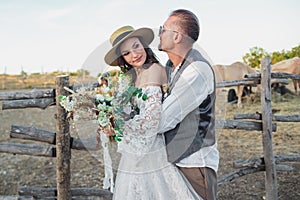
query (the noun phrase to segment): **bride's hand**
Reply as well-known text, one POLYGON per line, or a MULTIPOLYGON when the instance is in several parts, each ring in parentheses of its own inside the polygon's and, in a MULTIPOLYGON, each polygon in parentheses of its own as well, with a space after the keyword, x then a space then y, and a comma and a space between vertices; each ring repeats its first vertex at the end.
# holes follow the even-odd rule
POLYGON ((110 126, 106 126, 103 130, 104 134, 109 137, 110 136, 114 135, 115 134, 114 129, 110 126))

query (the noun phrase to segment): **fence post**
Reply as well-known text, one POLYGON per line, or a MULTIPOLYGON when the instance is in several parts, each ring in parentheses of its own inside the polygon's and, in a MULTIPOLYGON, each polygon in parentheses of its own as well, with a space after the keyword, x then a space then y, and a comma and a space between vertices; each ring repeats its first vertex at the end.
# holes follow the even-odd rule
POLYGON ((275 162, 272 145, 272 121, 271 88, 271 72, 270 59, 266 58, 261 60, 261 96, 262 118, 262 137, 263 149, 265 165, 265 180, 266 196, 266 200, 276 200, 278 199, 276 167, 275 162))
POLYGON ((65 75, 63 76, 56 76, 56 106, 57 110, 56 117, 56 154, 57 162, 56 166, 57 184, 57 200, 71 200, 70 183, 70 162, 71 158, 70 141, 70 137, 69 122, 67 118, 67 113, 63 107, 59 103, 58 95, 68 95, 68 92, 63 87, 69 87, 69 76, 65 75))

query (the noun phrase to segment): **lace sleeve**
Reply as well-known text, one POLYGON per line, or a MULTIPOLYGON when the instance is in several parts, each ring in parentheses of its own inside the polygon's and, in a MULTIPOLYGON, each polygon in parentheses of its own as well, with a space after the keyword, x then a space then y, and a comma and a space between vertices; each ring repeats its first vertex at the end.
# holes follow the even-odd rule
POLYGON ((147 99, 144 101, 139 99, 138 106, 139 104, 140 111, 139 115, 137 115, 132 119, 125 122, 125 127, 124 136, 119 144, 119 151, 125 151, 129 153, 140 154, 149 152, 150 149, 156 137, 160 118, 161 114, 161 104, 162 94, 160 86, 148 86, 142 90, 147 94, 147 99))

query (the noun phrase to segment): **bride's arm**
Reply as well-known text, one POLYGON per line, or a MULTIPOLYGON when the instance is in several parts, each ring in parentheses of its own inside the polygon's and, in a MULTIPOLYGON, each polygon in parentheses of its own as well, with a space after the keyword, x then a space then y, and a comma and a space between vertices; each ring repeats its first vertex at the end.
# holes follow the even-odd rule
POLYGON ((124 128, 122 140, 118 145, 118 152, 126 152, 136 156, 141 156, 145 154, 150 152, 153 145, 156 140, 157 133, 161 114, 161 100, 162 94, 159 86, 148 86, 144 91, 148 96, 146 100, 142 103, 143 105, 141 109, 139 114, 134 116, 134 118, 129 120, 125 122, 124 128))
POLYGON ((165 69, 160 65, 155 63, 142 74, 141 80, 144 80, 140 87, 144 88, 143 92, 147 94, 147 98, 145 102, 142 103, 140 110, 140 114, 135 116, 132 120, 127 121, 125 124, 125 130, 126 134, 134 135, 138 136, 145 135, 155 135, 157 131, 160 119, 161 113, 162 96, 161 85, 163 85, 166 80, 166 76, 165 69))
POLYGON ((156 134, 158 127, 161 114, 161 101, 162 95, 161 90, 159 86, 148 86, 144 89, 144 93, 148 94, 147 95, 147 99, 143 102, 142 103, 141 109, 139 114, 134 116, 134 118, 127 121, 126 121, 124 126, 125 130, 124 134, 132 136, 137 137, 145 136, 150 137, 156 134))
POLYGON ((138 155, 149 152, 156 138, 158 130, 161 115, 162 93, 161 87, 162 81, 162 73, 165 72, 163 68, 160 65, 156 64, 150 67, 145 74, 146 76, 142 77, 141 76, 142 80, 148 80, 144 84, 143 88, 143 92, 147 94, 147 99, 141 102, 140 109, 140 113, 133 118, 125 122, 124 129, 125 127, 124 135, 121 142, 119 144, 119 152, 125 151, 134 153, 138 155))

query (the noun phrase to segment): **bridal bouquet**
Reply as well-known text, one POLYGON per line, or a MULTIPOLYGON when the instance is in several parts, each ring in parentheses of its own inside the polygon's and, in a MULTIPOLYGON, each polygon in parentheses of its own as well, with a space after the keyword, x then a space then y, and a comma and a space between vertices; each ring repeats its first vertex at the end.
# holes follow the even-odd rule
POLYGON ((132 98, 135 96, 144 100, 147 100, 147 95, 142 92, 142 89, 137 88, 132 85, 129 76, 121 72, 116 72, 113 74, 107 73, 103 76, 99 77, 99 86, 93 90, 86 88, 81 88, 76 92, 68 88, 64 88, 71 93, 69 96, 59 96, 61 106, 68 112, 68 116, 75 121, 81 119, 96 120, 98 124, 98 131, 97 129, 98 136, 106 128, 113 129, 114 131, 113 139, 118 142, 122 140, 124 128, 124 122, 132 117, 139 112, 137 106, 133 103, 132 98))

